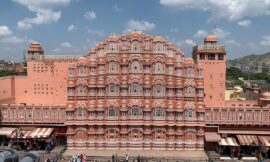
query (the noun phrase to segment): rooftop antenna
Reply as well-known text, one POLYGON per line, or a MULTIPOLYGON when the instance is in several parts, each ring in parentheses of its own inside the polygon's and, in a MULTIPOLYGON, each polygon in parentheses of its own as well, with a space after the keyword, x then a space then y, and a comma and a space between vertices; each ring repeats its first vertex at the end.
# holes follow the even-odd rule
POLYGON ((214 10, 213 21, 214 33, 217 37, 217 24, 216 26, 217 22, 217 12, 215 11, 214 10))
POLYGON ((24 48, 23 53, 23 61, 26 61, 26 50, 24 48))

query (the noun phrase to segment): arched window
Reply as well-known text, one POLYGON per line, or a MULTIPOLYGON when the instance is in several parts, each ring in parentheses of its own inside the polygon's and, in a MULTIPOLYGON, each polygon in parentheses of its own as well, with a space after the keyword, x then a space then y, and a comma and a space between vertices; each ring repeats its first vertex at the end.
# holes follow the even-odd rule
POLYGON ((156 95, 161 96, 159 95, 163 95, 164 91, 164 86, 162 85, 156 85, 155 90, 156 88, 156 95))
POLYGON ((157 43, 154 48, 154 51, 157 52, 163 52, 164 50, 164 45, 160 43, 157 43))
POLYGON ((131 72, 136 72, 134 73, 139 72, 141 71, 141 69, 140 62, 138 60, 134 60, 133 62, 132 60, 131 67, 131 72))
POLYGON ((117 111, 113 108, 109 108, 108 111, 108 115, 109 117, 113 117, 117 115, 116 112, 117 111))
POLYGON ((194 69, 191 67, 187 67, 186 70, 186 76, 189 77, 194 77, 194 69))
POLYGON ((80 66, 79 69, 79 74, 85 74, 86 72, 86 68, 82 66, 80 66))
POLYGON ((130 115, 133 116, 140 116, 141 115, 139 107, 132 107, 130 111, 130 115))
POLYGON ((194 114, 193 110, 187 110, 186 117, 188 120, 192 120, 194 118, 194 114))
POLYGON ((203 73, 201 69, 198 70, 198 75, 199 79, 202 79, 203 77, 203 73))
POLYGON ((163 117, 164 116, 163 109, 161 108, 156 108, 155 111, 155 117, 163 117))
POLYGON ((85 116, 85 109, 80 108, 78 109, 77 110, 77 114, 79 118, 80 116, 80 118, 85 116))
POLYGON ((82 95, 86 94, 86 87, 82 85, 81 84, 78 88, 78 94, 80 95, 82 95))
POLYGON ((74 75, 75 74, 74 69, 75 68, 69 68, 69 75, 74 75))
POLYGON ((108 93, 117 93, 117 86, 114 84, 110 84, 108 88, 108 93))
POLYGON ((135 83, 136 84, 132 84, 131 87, 130 91, 132 95, 138 95, 141 91, 141 86, 139 84, 135 83))
POLYGON ((112 62, 109 62, 108 71, 111 72, 117 72, 117 66, 115 62, 114 61, 110 61, 112 62))
POLYGON ((190 142, 195 141, 196 136, 195 133, 191 132, 187 132, 185 135, 185 141, 190 142))
POLYGON ((190 86, 186 87, 185 88, 185 96, 190 97, 194 97, 194 91, 195 93, 194 87, 190 86))
POLYGON ((135 43, 133 44, 132 45, 132 52, 140 52, 140 48, 139 44, 135 43))
POLYGON ((109 47, 111 48, 109 50, 112 52, 116 52, 117 50, 117 45, 114 43, 110 43, 109 47))
POLYGON ((157 45, 157 51, 162 52, 160 51, 164 51, 164 47, 163 44, 159 43, 157 45))
POLYGON ((158 61, 155 65, 155 73, 159 73, 157 74, 162 73, 164 72, 164 70, 163 63, 159 62, 158 61))

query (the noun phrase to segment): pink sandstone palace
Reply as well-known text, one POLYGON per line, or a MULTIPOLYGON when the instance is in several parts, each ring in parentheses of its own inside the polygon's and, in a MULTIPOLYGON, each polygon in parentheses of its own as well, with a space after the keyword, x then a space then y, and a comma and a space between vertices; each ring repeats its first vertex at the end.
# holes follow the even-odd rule
POLYGON ((177 48, 171 43, 167 42, 163 37, 150 35, 138 32, 132 32, 128 34, 111 35, 95 47, 90 49, 86 57, 73 56, 45 55, 41 45, 37 42, 32 42, 28 50, 27 67, 27 76, 0 77, 0 92, 1 130, 11 138, 15 136, 8 134, 8 128, 20 128, 25 138, 47 138, 53 133, 58 139, 62 138, 66 141, 68 148, 139 150, 205 150, 204 142, 214 142, 218 140, 225 145, 235 141, 236 136, 240 138, 246 137, 247 141, 251 143, 254 135, 258 139, 265 139, 269 135, 270 115, 269 107, 270 93, 264 93, 258 101, 225 101, 226 59, 226 51, 224 46, 218 44, 216 36, 210 35, 204 39, 204 45, 193 46, 193 59, 184 57, 182 50, 177 48))

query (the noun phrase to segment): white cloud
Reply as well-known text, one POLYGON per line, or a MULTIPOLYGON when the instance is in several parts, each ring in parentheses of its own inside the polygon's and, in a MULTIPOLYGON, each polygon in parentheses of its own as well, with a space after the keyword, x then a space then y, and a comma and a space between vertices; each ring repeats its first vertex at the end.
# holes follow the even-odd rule
POLYGON ((196 45, 196 44, 193 40, 189 39, 187 39, 182 41, 176 42, 176 45, 182 48, 187 47, 187 46, 190 47, 191 45, 191 47, 196 45))
POLYGON ((251 21, 249 20, 241 20, 243 21, 238 21, 237 23, 238 25, 243 27, 247 27, 251 25, 251 21))
POLYGON ((96 15, 94 11, 87 11, 84 15, 85 18, 91 20, 92 20, 96 19, 96 15))
POLYGON ((71 53, 75 54, 73 53, 80 53, 82 52, 81 49, 78 48, 72 45, 71 43, 67 42, 63 42, 59 44, 59 46, 54 49, 52 49, 52 52, 64 54, 71 53))
POLYGON ((225 40, 225 44, 228 45, 240 46, 240 43, 236 41, 231 39, 232 40, 225 40))
POLYGON ((25 41, 24 39, 16 37, 17 36, 9 36, 11 37, 7 37, 0 39, 0 41, 3 43, 21 43, 25 41))
POLYGON ((270 35, 266 36, 264 36, 262 41, 260 41, 260 44, 264 46, 270 46, 270 35))
POLYGON ((215 28, 217 29, 213 29, 212 32, 213 33, 219 38, 224 38, 228 36, 229 34, 230 36, 230 32, 226 31, 224 31, 224 30, 220 28, 215 28))
POLYGON ((130 19, 132 20, 129 20, 125 26, 124 32, 131 32, 136 30, 139 31, 148 31, 152 30, 157 26, 153 23, 151 23, 143 20, 141 21, 130 19))
POLYGON ((178 33, 179 32, 179 28, 174 28, 170 29, 170 32, 178 33))
POLYGON ((5 26, 0 26, 0 37, 3 36, 11 35, 12 33, 12 31, 8 28, 10 27, 3 25, 5 26))
POLYGON ((25 41, 25 40, 14 35, 12 31, 10 30, 8 26, 2 25, 4 26, 0 26, 0 42, 5 43, 20 43, 25 41))
POLYGON ((116 5, 114 5, 113 8, 115 12, 122 12, 123 10, 116 5))
POLYGON ((32 18, 24 18, 24 19, 17 22, 17 27, 24 30, 31 29, 33 25, 49 24, 51 23, 58 22, 58 21, 61 17, 61 11, 54 11, 54 9, 58 7, 67 6, 70 2, 71 0, 25 0, 12 0, 15 2, 24 6, 28 8, 28 10, 35 13, 36 15, 36 17, 32 18))
POLYGON ((265 15, 270 15, 270 1, 268 0, 160 0, 160 4, 170 8, 181 10, 185 10, 196 9, 211 12, 214 16, 214 14, 219 18, 223 18, 227 19, 231 21, 236 21, 241 20, 247 17, 253 17, 265 15))
POLYGON ((100 37, 104 36, 105 34, 105 32, 103 31, 96 30, 90 29, 89 28, 87 32, 91 34, 96 35, 100 37))
POLYGON ((76 26, 72 24, 73 25, 69 25, 67 29, 67 30, 71 32, 76 30, 78 28, 76 26))
POLYGON ((71 48, 73 46, 68 42, 63 42, 59 45, 66 48, 71 48))
POLYGON ((208 34, 208 32, 204 30, 199 29, 201 30, 199 30, 192 36, 197 38, 206 37, 208 34))

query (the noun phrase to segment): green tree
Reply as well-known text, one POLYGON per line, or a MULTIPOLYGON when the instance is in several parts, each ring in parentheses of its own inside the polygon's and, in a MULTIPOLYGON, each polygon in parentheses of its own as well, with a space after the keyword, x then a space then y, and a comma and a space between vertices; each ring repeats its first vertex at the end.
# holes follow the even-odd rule
POLYGON ((0 77, 9 76, 17 75, 18 74, 14 71, 5 70, 1 70, 0 73, 0 77))

